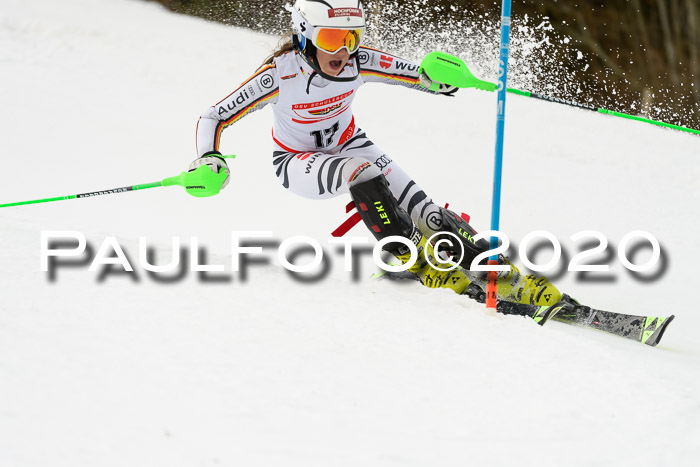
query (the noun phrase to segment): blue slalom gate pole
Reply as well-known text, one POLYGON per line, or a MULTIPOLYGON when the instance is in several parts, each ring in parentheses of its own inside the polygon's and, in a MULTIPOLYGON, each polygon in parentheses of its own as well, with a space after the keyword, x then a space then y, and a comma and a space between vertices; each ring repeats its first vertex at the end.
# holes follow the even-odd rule
MULTIPOLYGON (((506 105, 507 75, 508 67, 511 14, 511 0, 502 0, 501 31, 499 66, 496 137, 495 154, 494 179, 493 191, 491 231, 498 231, 500 226, 500 210, 504 136, 506 105)), ((497 272, 492 271, 488 273, 487 296, 486 307, 496 309, 497 287, 497 272)), ((492 236, 490 242, 491 249, 498 248, 498 238, 492 236)), ((498 263, 498 255, 494 255, 489 258, 489 265, 498 263)))

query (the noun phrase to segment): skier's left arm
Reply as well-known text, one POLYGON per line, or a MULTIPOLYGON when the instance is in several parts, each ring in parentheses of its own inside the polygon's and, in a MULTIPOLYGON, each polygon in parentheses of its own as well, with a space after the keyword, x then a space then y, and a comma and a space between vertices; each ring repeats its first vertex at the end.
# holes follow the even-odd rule
POLYGON ((361 75, 364 82, 380 82, 388 84, 399 85, 434 94, 452 95, 457 91, 456 87, 440 83, 439 90, 434 92, 428 90, 432 82, 428 76, 424 73, 419 75, 419 64, 382 51, 362 46, 358 53, 358 57, 361 71, 361 75))

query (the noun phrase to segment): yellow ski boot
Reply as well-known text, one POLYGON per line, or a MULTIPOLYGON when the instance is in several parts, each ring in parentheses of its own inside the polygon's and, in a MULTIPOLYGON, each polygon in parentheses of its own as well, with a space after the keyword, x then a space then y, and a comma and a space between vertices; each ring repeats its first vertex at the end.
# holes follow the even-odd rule
MULTIPOLYGON (((407 270, 415 275, 422 284, 430 288, 449 288, 459 294, 463 294, 471 282, 462 268, 458 267, 455 268, 451 263, 444 262, 437 258, 434 252, 433 247, 422 234, 420 239, 416 246, 418 253, 417 261, 407 270)), ((412 259, 410 251, 404 254, 395 255, 403 265, 412 259)))
MULTIPOLYGON (((505 256, 499 255, 499 263, 508 265, 510 270, 497 273, 498 298, 503 300, 536 306, 553 305, 561 299, 562 295, 551 283, 547 278, 534 275, 524 275, 505 256)), ((441 208, 442 222, 442 229, 459 239, 459 244, 454 246, 449 253, 456 258, 462 258, 460 265, 467 270, 473 260, 477 255, 489 250, 489 243, 483 239, 475 242, 476 231, 460 216, 445 208, 441 208)), ((475 272, 465 271, 468 278, 482 289, 486 291, 487 274, 483 272, 475 272)))
MULTIPOLYGON (((551 283, 546 277, 531 275, 523 275, 507 258, 500 256, 500 263, 509 265, 511 270, 498 273, 497 286, 497 293, 499 299, 530 305, 545 306, 549 306, 553 305, 561 300, 562 294, 551 283)), ((486 286, 486 276, 482 274, 479 278, 473 276, 473 281, 485 290, 486 286)))

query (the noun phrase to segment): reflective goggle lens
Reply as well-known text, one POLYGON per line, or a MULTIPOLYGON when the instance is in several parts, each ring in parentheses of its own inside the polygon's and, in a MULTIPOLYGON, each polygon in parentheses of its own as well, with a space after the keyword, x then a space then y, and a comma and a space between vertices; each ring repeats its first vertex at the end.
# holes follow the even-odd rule
POLYGON ((316 36, 315 43, 317 47, 327 52, 334 53, 340 50, 341 48, 346 47, 351 54, 358 50, 360 45, 363 32, 362 28, 349 30, 341 29, 319 28, 316 36))

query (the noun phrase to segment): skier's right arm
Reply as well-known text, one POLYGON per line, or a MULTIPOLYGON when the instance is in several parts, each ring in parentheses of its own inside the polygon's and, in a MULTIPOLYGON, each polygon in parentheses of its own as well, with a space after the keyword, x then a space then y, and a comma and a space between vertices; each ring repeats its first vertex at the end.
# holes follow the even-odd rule
POLYGON ((197 153, 199 157, 206 157, 210 155, 220 155, 219 148, 221 134, 224 128, 234 123, 243 117, 261 108, 270 103, 276 103, 279 95, 279 80, 275 63, 261 67, 257 72, 223 100, 208 109, 201 115, 197 125, 196 135, 197 145, 197 153))

